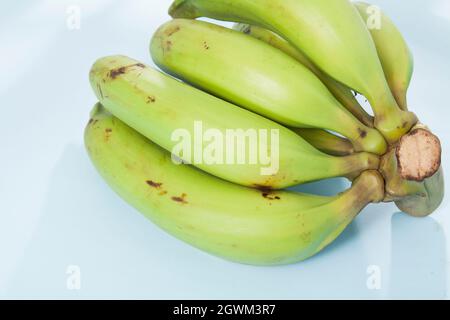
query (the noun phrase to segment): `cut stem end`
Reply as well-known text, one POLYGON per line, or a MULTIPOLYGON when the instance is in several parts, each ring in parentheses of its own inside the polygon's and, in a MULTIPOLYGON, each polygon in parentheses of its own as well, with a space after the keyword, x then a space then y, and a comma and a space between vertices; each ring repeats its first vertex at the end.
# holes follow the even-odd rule
POLYGON ((439 139, 429 131, 421 128, 417 128, 401 138, 396 148, 396 154, 399 173, 402 178, 407 180, 420 182, 434 175, 439 170, 441 163, 441 145, 439 139))

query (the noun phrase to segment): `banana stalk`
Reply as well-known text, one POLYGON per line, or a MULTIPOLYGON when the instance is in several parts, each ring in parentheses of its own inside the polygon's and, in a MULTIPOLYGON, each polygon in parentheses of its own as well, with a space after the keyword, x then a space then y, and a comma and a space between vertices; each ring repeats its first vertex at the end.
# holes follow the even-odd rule
POLYGON ((317 76, 340 103, 360 121, 367 126, 373 127, 374 123, 373 117, 366 112, 361 106, 349 88, 329 76, 314 65, 311 60, 285 40, 278 35, 271 31, 257 26, 252 26, 248 24, 236 23, 233 28, 234 29, 264 42, 280 50, 295 59, 307 68, 317 76))
POLYGON ((272 121, 212 96, 169 77, 132 59, 122 56, 111 56, 98 60, 93 66, 90 73, 91 85, 98 99, 111 113, 145 136, 183 160, 213 175, 238 184, 253 187, 279 189, 307 182, 339 176, 354 176, 365 170, 378 168, 379 159, 376 155, 363 152, 344 157, 333 157, 317 150, 294 132, 272 121), (240 139, 241 144, 235 143, 239 149, 236 156, 234 146, 230 153, 224 148, 229 145, 229 135, 234 143, 240 139))
POLYGON ((374 41, 386 78, 393 94, 400 108, 407 111, 407 91, 411 81, 414 67, 413 55, 401 33, 390 18, 377 7, 363 2, 358 2, 354 4, 366 23, 374 41))
POLYGON ((381 162, 379 170, 383 176, 385 181, 385 197, 384 201, 394 201, 399 209, 411 215, 423 217, 430 214, 439 206, 443 199, 444 193, 444 188, 443 173, 441 167, 441 146, 438 138, 429 131, 430 130, 424 126, 418 123, 409 134, 404 136, 387 154, 383 156, 381 162))
POLYGON ((387 145, 383 137, 378 131, 363 124, 339 103, 318 78, 307 68, 282 52, 263 42, 247 37, 239 32, 203 21, 175 19, 161 26, 153 36, 150 47, 152 57, 157 66, 168 73, 214 95, 285 125, 293 127, 321 128, 337 132, 350 140, 356 151, 365 151, 380 155, 386 153, 387 145))
POLYGON ((258 1, 246 0, 175 0, 169 10, 170 15, 174 18, 188 18, 207 17, 222 20, 253 24, 266 28, 280 35, 308 57, 312 62, 329 75, 346 86, 364 95, 370 102, 375 115, 375 126, 390 143, 396 143, 417 121, 416 116, 412 113, 400 109, 388 85, 371 36, 356 8, 348 0, 262 0, 258 1))
POLYGON ((301 136, 305 140, 319 150, 323 152, 331 155, 340 156, 345 156, 353 154, 354 150, 352 144, 346 139, 333 134, 325 130, 318 129, 298 128, 292 128, 292 130, 301 136))
POLYGON ((325 197, 282 191, 263 191, 232 184, 202 172, 189 165, 177 165, 173 163, 169 153, 150 141, 97 105, 85 130, 85 144, 91 160, 101 175, 116 193, 164 230, 174 236, 209 253, 229 260, 247 264, 260 265, 276 265, 298 262, 314 255, 334 240, 368 203, 380 201, 383 196, 383 182, 377 171, 366 171, 354 182, 352 188, 338 196, 325 197))
POLYGON ((444 193, 444 177, 442 167, 432 176, 424 180, 421 184, 421 191, 412 193, 408 196, 402 198, 395 201, 397 207, 404 212, 416 217, 424 217, 429 215, 435 211, 443 201, 444 193))

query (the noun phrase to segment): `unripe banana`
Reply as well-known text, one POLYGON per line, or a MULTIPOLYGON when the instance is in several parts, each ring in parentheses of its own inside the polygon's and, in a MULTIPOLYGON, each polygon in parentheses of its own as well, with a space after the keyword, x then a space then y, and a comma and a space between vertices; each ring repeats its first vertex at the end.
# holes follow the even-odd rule
POLYGON ((403 110, 407 110, 407 91, 412 77, 414 66, 413 56, 404 38, 391 19, 377 7, 363 2, 358 2, 354 4, 367 24, 373 39, 387 80, 394 96, 398 104, 403 110), (379 19, 379 26, 375 20, 373 26, 369 24, 371 19, 379 19))
MULTIPOLYGON (((90 82, 98 99, 110 112, 133 128, 165 149, 205 171, 223 179, 247 186, 278 189, 306 182, 338 176, 353 176, 365 170, 378 168, 379 158, 371 153, 358 153, 345 157, 334 157, 320 152, 292 131, 272 121, 191 87, 142 64, 138 61, 122 56, 111 56, 98 60, 93 66, 90 73, 90 82), (237 157, 244 156, 238 162, 234 153, 219 154, 227 145, 230 130, 235 133, 240 131, 244 139, 243 149, 238 150, 237 157), (217 146, 215 154, 211 156, 211 146, 213 142, 217 146), (179 152, 174 151, 181 145, 186 147, 179 152), (209 159, 205 159, 204 154, 210 154, 209 159)), ((233 142, 237 140, 232 133, 233 142)))
POLYGON ((239 32, 206 22, 193 20, 175 19, 163 25, 157 30, 152 39, 150 49, 153 60, 161 69, 172 75, 226 100, 274 120, 284 125, 295 127, 310 127, 327 129, 338 133, 348 138, 354 146, 356 151, 365 151, 380 155, 386 152, 387 146, 383 136, 375 129, 365 126, 340 104, 317 77, 308 69, 287 55, 265 43, 246 36, 239 32))
POLYGON ((342 156, 350 155, 354 153, 353 145, 346 139, 333 134, 325 130, 318 129, 302 128, 292 128, 292 130, 301 136, 305 140, 319 150, 326 153, 331 155, 342 156))
POLYGON ((241 263, 259 265, 274 265, 292 263, 303 260, 317 253, 336 238, 366 204, 382 200, 383 192, 383 182, 377 171, 366 171, 355 181, 352 188, 337 197, 323 197, 283 191, 262 191, 232 184, 202 172, 188 165, 177 165, 172 162, 170 154, 97 106, 85 131, 85 144, 91 159, 98 171, 115 192, 160 227, 174 236, 194 246, 217 256, 241 263))
POLYGON ((356 8, 347 0, 261 0, 257 1, 249 0, 175 0, 168 12, 175 18, 189 18, 206 17, 224 20, 258 25, 275 32, 287 40, 299 50, 303 52, 321 69, 332 77, 365 96, 370 102, 375 115, 375 125, 390 143, 394 143, 412 127, 418 121, 414 114, 400 109, 388 86, 374 43, 356 8))
POLYGON ((252 26, 248 24, 236 23, 233 28, 234 29, 257 39, 263 41, 287 54, 297 60, 315 74, 323 83, 339 102, 359 120, 364 124, 368 126, 373 127, 374 118, 367 113, 361 106, 349 88, 329 76, 314 65, 309 58, 304 55, 304 54, 278 35, 271 31, 257 26, 252 26))

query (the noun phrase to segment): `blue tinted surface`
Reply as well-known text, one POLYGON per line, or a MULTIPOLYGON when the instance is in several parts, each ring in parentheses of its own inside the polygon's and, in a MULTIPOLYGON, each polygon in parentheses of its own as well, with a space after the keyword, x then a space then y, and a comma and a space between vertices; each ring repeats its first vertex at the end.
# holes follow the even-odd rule
MULTIPOLYGON (((149 63, 148 44, 152 32, 169 18, 166 13, 170 0, 113 1, 109 0, 33 1, 2 2, 0 13, 0 49, 2 53, 0 85, 0 108, 3 120, 0 129, 2 140, 0 164, 4 169, 0 181, 0 298, 160 298, 184 299, 209 298, 272 298, 279 299, 316 298, 448 298, 450 260, 449 251, 450 214, 448 200, 430 217, 422 219, 411 218, 401 213, 391 204, 372 205, 365 209, 340 237, 320 254, 302 263, 279 267, 256 267, 234 264, 206 254, 167 235, 116 196, 99 177, 91 165, 83 147, 82 134, 89 112, 95 101, 88 82, 89 67, 98 57, 121 53, 149 63), (79 31, 67 28, 67 15, 74 10, 71 5, 81 8, 81 23, 79 31), (80 290, 71 290, 70 279, 72 270, 80 271, 80 290)), ((410 107, 427 123, 442 140, 444 172, 449 172, 450 110, 446 96, 450 90, 450 2, 446 0, 418 1, 386 1, 377 1, 399 26, 410 45, 415 57, 415 72, 409 95, 410 107)), ((340 191, 348 185, 342 179, 301 186, 299 190, 330 194, 340 191)))

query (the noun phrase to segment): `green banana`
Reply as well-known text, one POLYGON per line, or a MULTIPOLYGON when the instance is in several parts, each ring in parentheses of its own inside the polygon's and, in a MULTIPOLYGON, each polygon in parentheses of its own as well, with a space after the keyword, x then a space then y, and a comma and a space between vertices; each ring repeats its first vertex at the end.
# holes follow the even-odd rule
POLYGON ((390 143, 394 143, 412 127, 417 121, 416 116, 412 113, 400 109, 388 86, 374 43, 356 8, 347 0, 262 0, 258 1, 246 0, 175 0, 169 10, 170 15, 174 18, 188 18, 207 17, 222 20, 253 24, 269 29, 277 33, 301 51, 322 70, 340 82, 352 89, 364 95, 370 102, 375 115, 374 125, 385 137, 390 143))
MULTIPOLYGON (((90 78, 91 85, 98 99, 110 112, 145 136, 183 160, 190 163, 207 172, 226 180, 247 186, 277 189, 287 187, 306 182, 338 176, 354 176, 365 170, 378 168, 379 158, 375 155, 363 152, 344 157, 334 157, 320 152, 292 131, 272 121, 191 87, 125 56, 111 56, 97 60, 91 69, 90 78), (245 161, 237 161, 234 152, 224 152, 220 158, 220 153, 228 143, 229 132, 241 132, 244 142, 236 145, 241 147, 238 152, 237 157, 245 161), (222 146, 215 149, 211 145, 222 146), (177 149, 180 145, 185 147, 177 149)), ((234 134, 230 137, 236 141, 234 134)))
POLYGON ((414 64, 413 55, 401 33, 390 18, 377 7, 363 2, 354 3, 368 27, 373 39, 387 80, 393 94, 398 104, 403 110, 407 110, 407 91, 413 74, 414 64), (380 18, 378 27, 369 23, 372 18, 380 18))
POLYGON ((300 128, 290 128, 298 134, 305 140, 319 150, 325 153, 337 156, 346 156, 354 153, 354 149, 351 143, 346 139, 333 134, 325 130, 320 129, 300 128))
POLYGON ((257 39, 263 41, 280 50, 297 60, 315 74, 323 83, 339 102, 359 120, 367 126, 373 127, 374 118, 367 113, 361 106, 349 88, 329 76, 323 72, 311 62, 311 60, 285 40, 278 35, 271 31, 257 26, 252 26, 248 24, 236 23, 233 28, 234 29, 257 39))
POLYGON ((226 100, 274 120, 284 125, 295 127, 310 127, 327 129, 341 134, 349 139, 357 151, 365 151, 380 155, 386 153, 387 145, 382 135, 375 129, 365 126, 340 104, 317 77, 304 66, 282 52, 263 42, 247 37, 239 32, 206 22, 193 20, 175 19, 161 26, 152 37, 150 49, 153 60, 161 69, 172 75, 226 100))
POLYGON ((383 195, 383 182, 377 171, 366 171, 354 182, 352 188, 337 197, 325 197, 295 193, 286 191, 264 191, 235 185, 204 173, 188 165, 177 165, 172 162, 170 154, 144 137, 97 105, 91 114, 91 118, 85 130, 85 144, 91 160, 101 175, 116 193, 167 232, 184 241, 211 254, 240 263, 259 265, 274 265, 298 262, 316 254, 337 237, 353 219, 368 203, 380 201, 383 195))

